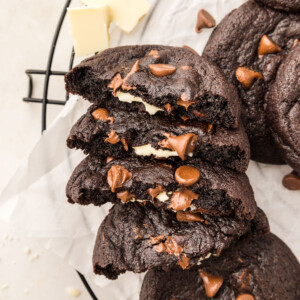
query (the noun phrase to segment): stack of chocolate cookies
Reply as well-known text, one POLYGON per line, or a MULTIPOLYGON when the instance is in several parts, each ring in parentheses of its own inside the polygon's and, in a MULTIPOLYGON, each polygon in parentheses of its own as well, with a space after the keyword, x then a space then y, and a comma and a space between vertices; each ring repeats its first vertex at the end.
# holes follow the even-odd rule
POLYGON ((114 204, 100 226, 97 236, 93 258, 94 272, 115 280, 119 274, 129 271, 139 273, 149 270, 141 291, 141 299, 236 299, 262 299, 269 292, 278 297, 285 294, 285 288, 275 288, 277 281, 262 278, 261 269, 268 274, 289 270, 280 280, 290 280, 291 296, 300 296, 297 286, 299 282, 300 269, 296 259, 287 247, 270 233, 267 218, 256 205, 252 189, 245 173, 249 162, 249 143, 240 119, 240 102, 235 88, 214 64, 187 49, 155 45, 111 48, 84 61, 66 75, 66 88, 68 92, 82 96, 93 104, 72 128, 66 144, 71 148, 81 149, 88 155, 75 169, 67 185, 67 196, 70 203, 101 205, 110 202, 114 204))

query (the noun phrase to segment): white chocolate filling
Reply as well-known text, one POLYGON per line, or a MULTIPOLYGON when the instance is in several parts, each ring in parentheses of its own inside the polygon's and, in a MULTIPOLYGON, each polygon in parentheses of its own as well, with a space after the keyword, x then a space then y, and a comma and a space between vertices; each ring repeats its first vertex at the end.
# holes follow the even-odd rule
POLYGON ((116 94, 116 96, 120 101, 129 103, 136 102, 144 103, 145 109, 150 115, 154 115, 155 114, 159 111, 163 111, 163 109, 161 109, 155 106, 149 104, 143 100, 142 99, 142 98, 134 96, 129 93, 125 93, 118 91, 116 94))
POLYGON ((169 197, 166 192, 161 192, 161 193, 156 196, 156 197, 159 201, 164 202, 170 199, 169 198, 169 197))

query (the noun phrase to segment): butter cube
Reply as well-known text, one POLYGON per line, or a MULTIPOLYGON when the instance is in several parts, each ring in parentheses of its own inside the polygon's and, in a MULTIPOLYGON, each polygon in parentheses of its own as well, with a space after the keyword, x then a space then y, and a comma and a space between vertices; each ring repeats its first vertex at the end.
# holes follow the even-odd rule
POLYGON ((108 5, 110 9, 111 21, 115 22, 118 27, 123 31, 127 33, 131 32, 137 24, 150 10, 150 6, 148 2, 144 0, 81 0, 83 4, 87 5, 89 7, 96 7, 100 5, 108 5))
POLYGON ((109 20, 109 11, 108 7, 104 5, 104 6, 91 7, 69 8, 68 11, 68 16, 70 24, 71 30, 71 34, 73 38, 75 54, 79 56, 86 55, 90 54, 94 52, 101 51, 109 47, 109 36, 108 32, 109 20))

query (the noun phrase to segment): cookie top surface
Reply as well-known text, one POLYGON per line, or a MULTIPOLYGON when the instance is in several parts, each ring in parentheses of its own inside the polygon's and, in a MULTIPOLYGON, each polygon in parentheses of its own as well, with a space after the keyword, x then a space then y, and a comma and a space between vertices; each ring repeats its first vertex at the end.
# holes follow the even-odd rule
POLYGON ((108 49, 84 61, 70 71, 65 78, 67 91, 78 94, 91 101, 100 105, 105 104, 110 97, 112 101, 126 102, 128 107, 137 102, 140 108, 154 114, 160 111, 168 115, 171 107, 176 116, 186 116, 190 118, 207 121, 214 124, 219 124, 228 127, 237 127, 240 113, 240 105, 236 90, 217 67, 205 59, 184 48, 155 45, 145 45, 141 46, 127 46, 108 49))
POLYGON ((215 164, 231 168, 241 172, 246 171, 249 162, 250 148, 247 136, 242 125, 235 129, 218 128, 209 123, 192 120, 184 120, 175 118, 171 116, 167 118, 161 114, 150 116, 146 111, 125 111, 116 104, 111 104, 106 106, 106 108, 95 106, 90 107, 87 113, 81 117, 73 127, 67 140, 67 145, 71 148, 78 148, 83 149, 86 154, 106 156, 112 156, 116 158, 133 156, 148 157, 172 160, 183 160, 187 163, 191 157, 195 157, 205 159, 215 164))
POLYGON ((163 162, 132 158, 116 159, 105 165, 104 159, 89 156, 78 165, 69 180, 66 191, 69 202, 73 203, 101 205, 109 202, 124 203, 141 201, 150 202, 160 209, 170 210, 176 212, 200 212, 214 216, 232 215, 239 218, 253 219, 256 211, 256 204, 251 186, 246 175, 204 162, 199 159, 190 160, 189 163, 182 162, 169 164, 163 162))
POLYGON ((226 217, 213 218, 206 215, 202 221, 190 222, 178 222, 174 213, 163 210, 158 210, 150 204, 136 203, 128 203, 127 205, 119 204, 114 205, 107 216, 104 220, 99 228, 94 249, 93 260, 94 270, 97 274, 104 275, 111 279, 116 279, 118 275, 127 271, 132 271, 138 273, 157 267, 163 268, 166 270, 173 265, 179 264, 183 270, 184 269, 220 253, 223 250, 227 248, 247 232, 256 230, 254 224, 260 224, 260 230, 267 231, 268 227, 266 218, 262 211, 258 210, 256 217, 252 222, 244 220, 238 220, 226 217))
POLYGON ((272 299, 286 299, 290 300, 299 299, 300 295, 299 285, 300 283, 300 267, 297 260, 289 248, 278 238, 270 233, 258 237, 256 236, 242 238, 238 243, 225 251, 219 256, 203 262, 200 266, 191 270, 182 270, 177 267, 173 267, 168 273, 161 270, 150 270, 145 276, 140 295, 140 300, 169 300, 173 299, 186 300, 211 299, 207 294, 211 295, 214 294, 213 299, 225 300, 240 299, 253 299, 257 300, 272 299), (246 298, 246 295, 251 295, 253 298, 246 298), (243 294, 245 298, 241 298, 243 294))
POLYGON ((271 129, 273 135, 276 141, 279 146, 283 156, 289 165, 300 174, 300 43, 298 43, 290 52, 280 66, 277 73, 276 79, 272 86, 267 96, 267 107, 268 117, 270 121, 271 129))
POLYGON ((300 0, 255 0, 258 2, 262 3, 267 6, 274 9, 281 10, 288 12, 300 12, 300 0))
POLYGON ((212 34, 204 51, 203 55, 218 65, 224 72, 229 80, 237 86, 242 103, 242 120, 249 138, 251 147, 251 158, 266 163, 284 163, 277 145, 271 135, 265 109, 266 105, 265 96, 275 79, 278 68, 293 45, 296 39, 300 37, 300 14, 289 14, 268 8, 253 1, 248 1, 225 17, 212 34))

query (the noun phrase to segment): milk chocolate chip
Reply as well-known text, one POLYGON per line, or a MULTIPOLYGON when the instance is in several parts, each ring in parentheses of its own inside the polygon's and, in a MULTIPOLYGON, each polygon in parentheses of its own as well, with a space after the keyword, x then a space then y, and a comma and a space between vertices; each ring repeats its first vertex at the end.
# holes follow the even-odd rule
POLYGON ((168 113, 169 114, 171 114, 174 108, 172 105, 168 104, 167 104, 164 106, 166 110, 168 113))
POLYGON ((176 71, 176 67, 172 65, 166 64, 149 64, 149 67, 153 75, 159 77, 167 76, 172 74, 176 71))
POLYGON ((121 188, 126 181, 130 179, 132 175, 128 170, 121 166, 117 165, 113 165, 110 169, 107 174, 107 181, 111 188, 111 192, 115 192, 116 188, 121 188))
POLYGON ((184 48, 197 55, 199 55, 199 53, 192 48, 186 45, 182 46, 182 48, 184 48))
POLYGON ((188 133, 183 135, 177 136, 172 136, 172 135, 168 133, 164 133, 163 135, 168 138, 159 142, 158 145, 162 147, 163 148, 167 148, 177 152, 178 156, 183 160, 185 160, 185 154, 193 151, 195 147, 195 143, 197 140, 197 135, 192 133, 188 133))
POLYGON ((245 67, 238 67, 236 71, 236 77, 237 79, 242 85, 245 89, 249 89, 252 85, 255 79, 261 79, 264 77, 258 72, 256 72, 249 69, 245 67))
POLYGON ((92 115, 95 120, 99 120, 100 118, 100 120, 106 122, 104 121, 109 121, 110 125, 111 124, 114 122, 114 118, 108 116, 109 114, 107 110, 103 108, 99 108, 95 110, 92 113, 92 115))
POLYGON ((185 254, 183 254, 178 262, 178 265, 184 270, 188 267, 190 260, 189 256, 188 258, 185 254))
POLYGON ((105 139, 105 142, 107 142, 111 144, 115 144, 119 142, 120 140, 118 134, 113 130, 112 129, 108 135, 108 138, 105 139))
POLYGON ((199 180, 200 176, 200 171, 196 168, 192 166, 185 165, 178 168, 175 173, 175 178, 178 183, 186 186, 190 186, 197 182, 199 180))
POLYGON ((151 50, 148 55, 148 56, 152 56, 156 58, 160 58, 160 56, 158 50, 151 50))
POLYGON ((171 203, 169 207, 175 210, 175 211, 184 210, 186 209, 191 205, 192 201, 198 199, 198 196, 200 195, 193 193, 191 190, 184 188, 180 191, 177 191, 173 193, 173 195, 171 199, 171 203))
POLYGON ((216 22, 215 20, 210 13, 203 9, 200 9, 197 15, 197 20, 195 30, 198 33, 200 33, 202 28, 210 28, 216 26, 216 22))
POLYGON ((204 220, 200 215, 199 213, 191 212, 189 212, 177 211, 176 215, 176 219, 180 222, 204 222, 204 220))
POLYGON ((199 273, 203 281, 205 288, 206 294, 209 298, 213 298, 215 296, 222 285, 224 280, 220 277, 211 275, 201 270, 199 270, 199 273))
POLYGON ((151 245, 155 245, 166 239, 166 237, 162 234, 154 237, 150 237, 150 243, 151 245))
POLYGON ((106 163, 108 164, 110 162, 114 160, 114 158, 110 156, 109 155, 106 159, 106 163))
POLYGON ((127 85, 126 82, 129 78, 131 76, 135 73, 139 71, 139 60, 137 60, 130 71, 126 76, 123 81, 122 88, 123 90, 127 90, 136 89, 136 87, 132 87, 127 85))
POLYGON ((290 190, 300 190, 300 177, 294 170, 293 172, 285 176, 282 181, 283 186, 290 190))
POLYGON ((116 96, 116 90, 122 86, 123 82, 123 81, 120 74, 118 74, 120 73, 116 74, 108 86, 108 88, 112 88, 113 90, 113 95, 116 96))
POLYGON ((270 38, 265 35, 264 34, 260 41, 258 52, 258 53, 260 57, 265 55, 268 54, 277 53, 281 51, 281 48, 274 43, 270 38))
POLYGON ((121 138, 121 143, 122 143, 125 150, 126 151, 128 151, 129 147, 128 149, 128 144, 125 138, 121 138))
POLYGON ((252 295, 248 294, 241 294, 235 299, 238 300, 255 300, 255 299, 252 295))
POLYGON ((160 185, 158 185, 154 188, 149 188, 147 191, 152 198, 152 200, 159 194, 163 192, 164 190, 162 186, 160 185))
POLYGON ((121 191, 123 192, 119 192, 116 194, 117 198, 118 198, 124 203, 128 202, 134 198, 134 195, 131 194, 127 191, 121 191))

